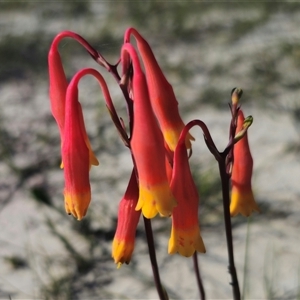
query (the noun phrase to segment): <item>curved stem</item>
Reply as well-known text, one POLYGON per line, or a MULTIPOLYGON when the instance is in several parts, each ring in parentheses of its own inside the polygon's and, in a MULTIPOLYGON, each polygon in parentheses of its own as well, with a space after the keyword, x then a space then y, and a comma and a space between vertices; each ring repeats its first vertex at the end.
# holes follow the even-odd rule
POLYGON ((107 62, 102 56, 99 52, 98 54, 100 58, 101 57, 102 64, 98 59, 95 61, 105 68, 109 72, 110 72, 118 84, 121 90, 126 102, 128 115, 129 121, 129 129, 130 137, 132 136, 133 126, 133 102, 129 95, 126 85, 122 84, 121 79, 121 78, 118 72, 117 67, 120 61, 120 59, 116 65, 112 65, 107 62), (105 63, 103 63, 103 60, 105 60, 105 63))
POLYGON ((52 43, 52 46, 56 48, 58 47, 58 43, 64 38, 68 38, 66 37, 72 38, 81 44, 88 52, 93 58, 93 59, 97 59, 99 55, 97 51, 82 37, 76 33, 71 31, 63 31, 58 34, 55 37, 52 43))
POLYGON ((120 62, 121 62, 121 57, 115 65, 113 65, 107 62, 103 56, 98 51, 97 55, 99 55, 95 58, 93 57, 96 62, 103 67, 110 73, 111 73, 114 78, 118 84, 122 92, 126 102, 129 121, 129 131, 130 135, 129 140, 131 139, 133 128, 133 104, 132 100, 129 95, 126 85, 122 84, 120 75, 119 74, 117 68, 120 62))
POLYGON ((215 156, 216 160, 220 159, 220 154, 216 147, 214 142, 206 125, 204 122, 198 119, 190 121, 188 124, 186 124, 181 133, 180 136, 178 143, 181 142, 185 141, 186 135, 191 128, 197 125, 202 129, 204 136, 205 141, 207 146, 211 153, 215 156))
POLYGON ((116 111, 111 98, 107 85, 104 79, 100 73, 96 70, 91 68, 85 68, 76 73, 73 78, 74 82, 77 84, 80 79, 81 78, 86 75, 90 75, 94 76, 97 80, 100 86, 108 109, 112 119, 124 143, 128 148, 129 146, 129 140, 127 134, 122 125, 116 111))
MULTIPOLYGON (((96 50, 82 37, 76 33, 71 31, 63 31, 58 34, 54 38, 52 43, 51 48, 57 48, 60 41, 65 38, 72 38, 81 44, 87 51, 96 62, 102 66, 109 72, 110 72, 118 83, 120 83, 120 77, 117 70, 117 67, 120 61, 120 59, 115 66, 107 62, 105 58, 96 50)), ((124 87, 120 86, 121 89, 127 103, 128 110, 130 122, 131 125, 132 113, 132 102, 128 94, 128 93, 124 87)), ((132 131, 132 126, 130 126, 130 134, 132 131)))
POLYGON ((129 140, 130 140, 132 135, 133 129, 133 102, 129 95, 127 85, 125 85, 121 82, 121 78, 118 73, 117 68, 117 66, 113 66, 115 67, 110 71, 113 76, 119 85, 120 88, 125 99, 127 107, 127 111, 129 122, 129 140))
POLYGON ((198 256, 196 251, 193 255, 193 261, 195 273, 200 295, 200 299, 203 300, 205 300, 206 299, 205 292, 201 277, 200 272, 198 260, 198 256))
POLYGON ((222 188, 223 204, 224 218, 226 234, 227 245, 229 264, 228 268, 231 275, 232 282, 231 282, 233 293, 234 300, 240 300, 241 298, 238 280, 234 260, 233 242, 232 233, 232 229, 230 211, 229 188, 229 176, 226 171, 226 167, 225 162, 226 157, 223 155, 221 160, 218 160, 219 170, 221 178, 222 188))
POLYGON ((162 285, 160 278, 159 271, 156 258, 155 246, 154 244, 153 233, 152 229, 151 220, 143 216, 146 233, 148 247, 151 264, 152 267, 153 275, 156 287, 160 300, 168 300, 168 297, 166 292, 162 285))

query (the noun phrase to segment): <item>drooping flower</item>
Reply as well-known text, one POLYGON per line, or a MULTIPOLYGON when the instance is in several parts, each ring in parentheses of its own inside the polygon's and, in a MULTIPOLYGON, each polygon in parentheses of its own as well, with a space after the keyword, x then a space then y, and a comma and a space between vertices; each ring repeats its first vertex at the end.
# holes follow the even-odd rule
MULTIPOLYGON (((141 36, 137 30, 133 28, 130 28, 126 30, 124 37, 124 42, 126 43, 130 42, 131 33, 136 39, 138 48, 144 64, 151 105, 158 120, 165 140, 170 150, 174 151, 178 141, 181 132, 184 126, 184 124, 180 116, 178 108, 178 104, 172 87, 165 77, 155 58, 155 57, 147 41, 141 36)), ((186 139, 186 147, 191 149, 191 144, 190 140, 195 140, 190 134, 187 134, 186 139)))
POLYGON ((146 80, 141 68, 138 56, 133 46, 128 43, 123 45, 121 55, 123 67, 127 64, 129 55, 133 65, 133 77, 132 81, 133 99, 133 129, 131 141, 131 148, 136 166, 139 180, 139 198, 136 210, 142 209, 143 215, 147 218, 153 218, 158 212, 163 216, 169 216, 176 202, 169 185, 166 172, 165 161, 165 153, 163 136, 153 113, 150 103, 146 80))
POLYGON ((194 254, 195 250, 202 253, 206 251, 200 232, 198 214, 199 197, 190 169, 186 147, 184 141, 186 132, 180 136, 180 139, 174 153, 174 160, 173 173, 171 183, 171 188, 173 193, 177 200, 178 204, 173 210, 172 217, 172 223, 171 236, 169 240, 168 250, 169 254, 173 254, 177 252, 182 255, 188 257, 194 254))
MULTIPOLYGON (((230 209, 231 216, 234 216, 240 213, 244 216, 249 216, 254 211, 260 212, 253 195, 251 184, 251 180, 253 167, 253 161, 248 142, 247 131, 243 138, 234 145, 233 155, 234 159, 232 170, 232 178, 231 176, 232 187, 230 209)), ((237 127, 236 132, 238 132, 242 130, 245 119, 243 113, 240 109, 238 113, 237 127)))
MULTIPOLYGON (((52 115, 56 121, 59 128, 60 136, 61 140, 61 144, 63 144, 64 134, 65 118, 66 95, 68 84, 58 49, 59 42, 66 37, 70 37, 78 39, 82 43, 84 43, 82 38, 76 34, 68 31, 64 31, 56 36, 53 41, 50 48, 48 55, 49 79, 49 92, 52 115)), ((91 148, 90 142, 86 133, 84 133, 87 147, 89 148, 89 155, 90 165, 100 165, 96 157, 91 148)), ((62 162, 61 166, 63 169, 64 162, 62 162)), ((82 112, 81 114, 80 121, 82 118, 82 112)))
POLYGON ((86 133, 80 104, 78 100, 78 90, 77 86, 80 75, 77 73, 71 81, 67 89, 66 96, 66 108, 63 145, 62 146, 62 158, 64 165, 65 188, 64 191, 65 206, 66 212, 72 215, 80 221, 85 215, 91 199, 91 195, 89 179, 89 150, 87 146, 85 137, 86 133))
POLYGON ((132 254, 134 249, 136 229, 140 218, 141 211, 136 211, 135 208, 138 200, 139 194, 138 186, 135 172, 133 171, 126 191, 124 195, 119 204, 118 217, 117 227, 112 246, 112 256, 116 264, 120 267, 124 263, 128 264, 130 262, 132 254))
POLYGON ((65 128, 62 152, 63 161, 66 161, 64 169, 65 175, 65 203, 66 211, 73 214, 76 218, 80 219, 85 215, 91 199, 89 180, 89 172, 91 160, 91 154, 89 141, 87 137, 81 105, 78 100, 78 83, 81 78, 86 75, 91 75, 96 78, 100 86, 108 109, 115 122, 117 122, 118 117, 112 102, 108 88, 104 79, 100 73, 94 69, 90 68, 85 68, 76 73, 69 85, 66 93, 65 128), (86 154, 86 149, 88 149, 88 157, 86 154))

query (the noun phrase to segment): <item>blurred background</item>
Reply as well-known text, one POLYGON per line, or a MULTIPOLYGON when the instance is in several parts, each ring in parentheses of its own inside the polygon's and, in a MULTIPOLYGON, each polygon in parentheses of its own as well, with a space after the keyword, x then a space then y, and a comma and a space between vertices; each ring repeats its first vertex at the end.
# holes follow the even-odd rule
MULTIPOLYGON (((253 115, 254 122, 248 133, 254 161, 253 189, 262 213, 255 214, 249 219, 238 217, 233 218, 236 264, 241 287, 245 299, 300 299, 300 257, 299 253, 300 171, 299 153, 300 147, 300 3, 246 2, 201 2, 188 1, 104 1, 0 2, 0 299, 157 299, 142 221, 137 232, 136 248, 130 264, 117 269, 111 258, 111 243, 115 232, 118 203, 126 188, 132 168, 130 154, 121 142, 106 110, 97 82, 89 77, 82 79, 79 88, 88 134, 101 165, 91 169, 92 202, 86 217, 80 222, 65 214, 62 193, 64 184, 63 173, 60 167, 60 143, 58 130, 50 112, 48 93, 47 53, 54 36, 62 30, 72 30, 81 35, 111 63, 117 62, 124 32, 128 26, 135 26, 149 42, 167 78, 173 86, 185 123, 196 118, 205 121, 220 151, 226 146, 230 119, 229 105, 231 88, 238 87, 243 89, 242 105, 245 115, 253 115)), ((207 251, 206 255, 199 255, 200 267, 208 299, 231 299, 230 277, 227 272, 227 256, 217 164, 205 147, 201 132, 196 129, 191 132, 196 137, 191 165, 201 199, 199 210, 202 234, 207 251)), ((195 299, 199 297, 191 259, 167 255, 167 245, 171 228, 170 220, 157 217, 152 221, 162 281, 171 299, 195 299)), ((68 79, 82 67, 93 67, 99 70, 107 80, 112 97, 120 115, 126 120, 126 107, 120 91, 110 74, 95 63, 81 46, 71 39, 65 39, 60 44, 60 51, 68 79)))

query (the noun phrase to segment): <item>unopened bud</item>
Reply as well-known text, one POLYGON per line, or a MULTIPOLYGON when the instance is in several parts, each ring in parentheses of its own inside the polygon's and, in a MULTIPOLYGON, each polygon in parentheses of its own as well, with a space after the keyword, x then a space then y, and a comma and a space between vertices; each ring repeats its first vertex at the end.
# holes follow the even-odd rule
POLYGON ((251 115, 249 116, 244 120, 243 125, 243 129, 247 129, 252 125, 253 121, 253 117, 251 115))
POLYGON ((231 92, 231 101, 233 105, 239 104, 238 103, 243 93, 243 90, 239 88, 233 88, 231 92))
POLYGON ((243 138, 246 133, 248 129, 252 124, 253 122, 253 117, 251 116, 249 116, 244 120, 242 130, 237 133, 234 138, 234 143, 238 142, 239 140, 243 138))

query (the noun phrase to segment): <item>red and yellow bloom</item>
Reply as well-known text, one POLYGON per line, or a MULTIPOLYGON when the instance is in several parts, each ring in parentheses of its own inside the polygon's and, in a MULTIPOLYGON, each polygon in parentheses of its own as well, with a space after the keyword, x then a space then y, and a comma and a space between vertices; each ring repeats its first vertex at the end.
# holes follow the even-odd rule
POLYGON ((171 191, 168 181, 165 164, 165 153, 163 137, 152 110, 150 103, 147 85, 144 73, 142 71, 137 54, 134 47, 128 43, 123 45, 121 55, 123 66, 127 64, 129 55, 133 64, 133 77, 132 81, 133 99, 134 104, 133 107, 133 129, 131 141, 131 148, 136 166, 139 180, 139 199, 136 208, 137 210, 141 209, 144 216, 148 218, 153 218, 158 212, 163 216, 169 216, 176 203, 175 199, 171 191))
MULTIPOLYGON (((231 216, 234 216, 240 213, 244 216, 250 216, 253 211, 259 212, 259 209, 255 201, 253 194, 251 185, 251 181, 253 166, 253 161, 248 142, 247 131, 243 138, 234 145, 233 155, 234 159, 231 178, 232 186, 230 209, 231 216)), ((242 130, 245 119, 243 113, 240 109, 238 113, 237 127, 236 132, 238 132, 242 130)))
POLYGON ((64 165, 65 188, 64 191, 65 206, 66 212, 72 215, 80 221, 85 215, 91 199, 91 195, 89 179, 89 168, 90 164, 89 149, 86 144, 86 133, 80 104, 78 100, 78 90, 77 86, 80 75, 77 73, 68 86, 66 94, 66 108, 64 134, 62 149, 62 158, 64 165))
MULTIPOLYGON (((160 125, 164 138, 170 150, 174 151, 178 141, 181 132, 184 126, 184 124, 179 114, 178 105, 172 86, 168 82, 159 66, 149 45, 145 39, 139 34, 137 30, 133 28, 128 28, 125 33, 124 40, 125 43, 130 42, 131 33, 136 39, 138 48, 142 58, 145 68, 147 82, 151 104, 151 105, 160 125)), ((186 147, 191 149, 191 144, 190 140, 195 140, 190 134, 187 134, 186 141, 186 147)))
POLYGON ((169 254, 173 254, 177 252, 182 255, 188 257, 194 254, 195 251, 204 253, 206 251, 200 232, 198 216, 198 212, 199 196, 194 182, 192 176, 189 165, 186 147, 184 141, 185 134, 180 137, 180 139, 174 153, 174 159, 173 174, 171 182, 171 188, 173 193, 177 200, 178 204, 173 210, 172 217, 172 226, 171 235, 169 242, 168 250, 169 254))
POLYGON ((133 171, 126 191, 124 196, 121 200, 119 204, 118 216, 118 220, 117 227, 112 246, 112 256, 116 264, 120 267, 124 263, 128 264, 130 262, 132 254, 134 249, 136 229, 140 218, 141 211, 136 211, 135 208, 138 200, 139 194, 138 186, 136 178, 135 172, 133 171))

